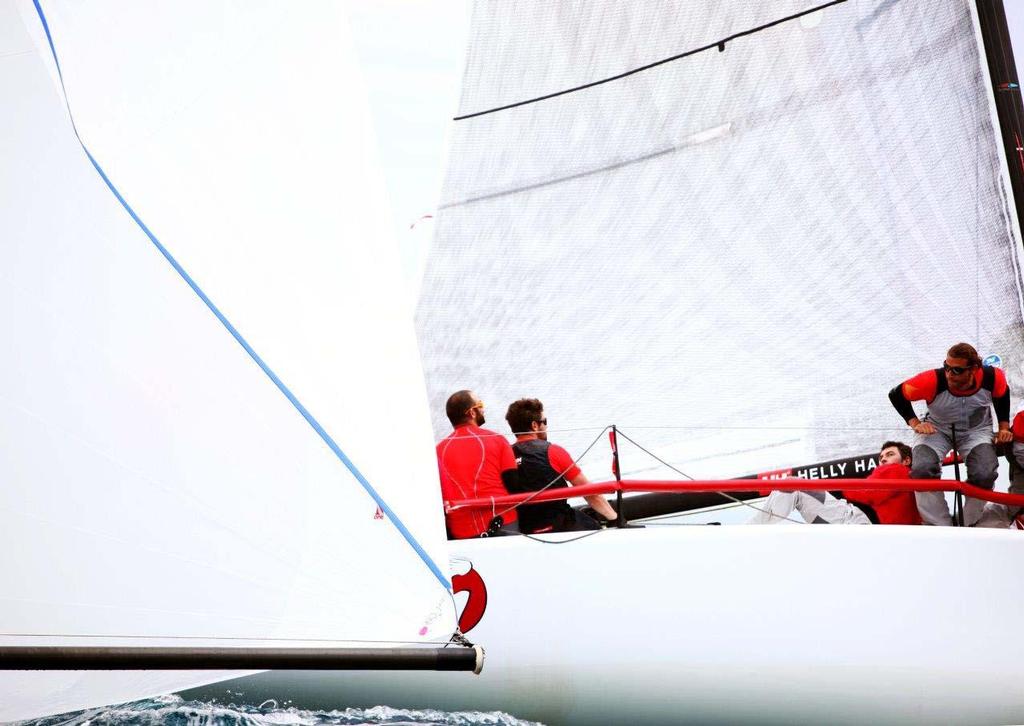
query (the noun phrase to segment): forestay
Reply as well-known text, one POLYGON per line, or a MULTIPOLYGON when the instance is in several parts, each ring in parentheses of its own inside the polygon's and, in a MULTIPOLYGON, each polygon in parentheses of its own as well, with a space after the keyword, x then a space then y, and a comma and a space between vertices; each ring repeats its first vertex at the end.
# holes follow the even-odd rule
MULTIPOLYGON (((454 627, 441 510, 422 376, 393 246, 364 96, 342 9, 332 2, 304 3, 301 9, 278 3, 81 3, 3 1, 0 5, 0 82, 10 112, 0 115, 1 324, 9 349, 0 362, 0 445, 3 644, 232 645, 361 642, 446 642, 454 627), (201 299, 200 289, 267 365, 265 372, 201 299), (194 290, 143 230, 143 224, 194 281, 194 290), (271 370, 310 413, 309 421, 270 378, 271 370), (379 496, 376 501, 341 458, 343 452, 379 496), (61 78, 41 18, 46 14, 61 78)), ((0 675, 1 720, 40 712, 29 691, 39 683, 49 712, 171 690, 212 676, 172 674, 116 680, 108 674, 0 675)))
MULTIPOLYGON (((972 341, 983 355, 998 354, 1015 392, 1024 390, 1020 241, 973 2, 966 0, 847 0, 807 14, 815 0, 542 4, 481 0, 476 3, 459 117, 597 81, 707 45, 703 52, 577 92, 455 122, 450 160, 417 319, 436 435, 444 433, 443 400, 454 389, 471 386, 488 403, 491 422, 500 425, 506 403, 524 395, 543 399, 553 430, 616 424, 677 467, 696 477, 725 477, 873 451, 885 437, 911 435, 885 399, 889 388, 918 370, 937 367, 954 341, 972 341), (719 41, 803 12, 801 16, 718 45, 719 41)), ((627 452, 623 473, 655 477, 651 459, 627 452)), ((558 433, 577 455, 597 431, 558 433)), ((583 461, 593 476, 608 478, 606 455, 583 461)))

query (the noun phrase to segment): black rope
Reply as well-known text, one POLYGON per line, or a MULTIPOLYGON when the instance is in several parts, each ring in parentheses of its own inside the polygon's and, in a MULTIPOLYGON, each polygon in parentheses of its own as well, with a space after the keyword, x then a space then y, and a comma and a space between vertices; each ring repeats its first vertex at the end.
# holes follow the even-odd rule
POLYGON ((613 76, 574 87, 525 100, 477 112, 454 117, 453 121, 460 121, 542 101, 593 87, 630 76, 680 59, 716 48, 721 52, 724 51, 726 43, 751 35, 847 1, 848 0, 832 0, 832 1, 798 13, 775 20, 760 26, 739 32, 717 41, 613 76))

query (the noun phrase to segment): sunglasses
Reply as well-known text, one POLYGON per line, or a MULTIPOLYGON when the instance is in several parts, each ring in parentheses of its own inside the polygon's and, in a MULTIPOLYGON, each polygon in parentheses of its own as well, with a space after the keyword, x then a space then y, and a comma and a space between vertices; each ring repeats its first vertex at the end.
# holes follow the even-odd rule
POLYGON ((481 401, 475 404, 468 409, 468 411, 471 411, 475 409, 484 409, 485 407, 484 403, 481 401))
POLYGON ((548 422, 546 418, 544 418, 537 421, 538 424, 546 426, 548 422))
POLYGON ((954 375, 960 375, 973 369, 974 366, 961 367, 957 366, 951 366, 943 362, 943 369, 946 373, 950 373, 954 375))

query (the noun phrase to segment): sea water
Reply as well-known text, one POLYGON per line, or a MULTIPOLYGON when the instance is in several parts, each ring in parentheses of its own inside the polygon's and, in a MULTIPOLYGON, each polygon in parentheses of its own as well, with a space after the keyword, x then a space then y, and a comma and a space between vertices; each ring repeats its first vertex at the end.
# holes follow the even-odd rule
POLYGON ((449 726, 543 726, 533 722, 521 720, 502 712, 453 712, 399 709, 382 706, 323 711, 305 710, 289 706, 287 702, 267 701, 258 706, 237 705, 226 701, 204 701, 186 700, 179 696, 170 695, 114 706, 91 709, 17 723, 21 726, 200 726, 208 725, 229 726, 285 725, 308 726, 398 725, 449 726))

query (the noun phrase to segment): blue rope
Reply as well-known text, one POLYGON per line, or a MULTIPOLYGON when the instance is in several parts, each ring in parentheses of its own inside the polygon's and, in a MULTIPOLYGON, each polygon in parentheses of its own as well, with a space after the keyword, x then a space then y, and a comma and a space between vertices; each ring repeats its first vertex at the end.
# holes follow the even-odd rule
POLYGON ((452 589, 449 581, 404 524, 322 426, 248 343, 138 216, 112 182, 81 139, 70 108, 60 65, 46 17, 38 0, 33 0, 58 71, 66 106, 76 138, 97 173, 121 205, 162 255, 275 385, 352 474, 382 510, 447 591, 452 589))

